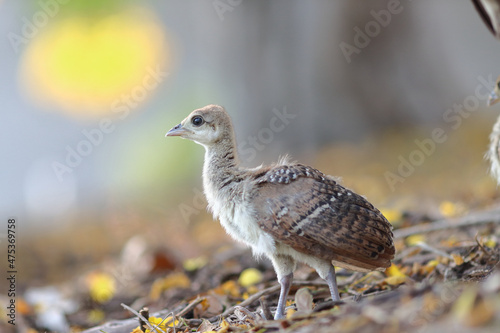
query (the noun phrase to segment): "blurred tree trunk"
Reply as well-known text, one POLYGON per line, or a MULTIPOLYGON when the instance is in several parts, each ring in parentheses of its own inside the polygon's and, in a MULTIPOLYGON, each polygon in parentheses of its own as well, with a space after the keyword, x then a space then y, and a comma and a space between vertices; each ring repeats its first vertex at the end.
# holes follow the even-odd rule
MULTIPOLYGON (((215 73, 224 73, 228 81, 222 83, 237 92, 225 105, 234 116, 240 141, 268 126, 273 108, 284 109, 297 116, 272 143, 281 150, 307 150, 334 140, 356 140, 370 133, 405 124, 412 126, 439 122, 444 112, 460 94, 460 84, 456 92, 449 85, 460 80, 453 77, 453 67, 448 60, 446 47, 441 34, 436 28, 447 24, 438 18, 451 3, 437 4, 429 1, 422 4, 406 1, 364 0, 336 1, 278 1, 245 1, 225 13, 223 22, 214 25, 212 21, 200 30, 212 36, 224 36, 206 43, 207 49, 217 61, 213 68, 215 73), (347 60, 342 48, 342 42, 355 46, 357 30, 362 32, 370 40, 347 60), (227 56, 221 55, 221 50, 227 50, 227 56), (383 13, 392 13, 387 18, 383 13)), ((470 8, 458 5, 463 11, 451 11, 456 17, 454 22, 460 22, 466 15, 477 15, 468 3, 470 8)))

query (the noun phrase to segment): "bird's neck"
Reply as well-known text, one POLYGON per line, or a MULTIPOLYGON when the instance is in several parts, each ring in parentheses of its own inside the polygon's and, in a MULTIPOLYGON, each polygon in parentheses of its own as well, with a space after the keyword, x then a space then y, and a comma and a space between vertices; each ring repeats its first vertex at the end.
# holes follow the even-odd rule
POLYGON ((213 146, 206 146, 203 173, 203 180, 206 191, 216 191, 224 187, 223 185, 232 180, 239 172, 239 162, 237 154, 236 143, 234 137, 230 137, 225 139, 213 146))

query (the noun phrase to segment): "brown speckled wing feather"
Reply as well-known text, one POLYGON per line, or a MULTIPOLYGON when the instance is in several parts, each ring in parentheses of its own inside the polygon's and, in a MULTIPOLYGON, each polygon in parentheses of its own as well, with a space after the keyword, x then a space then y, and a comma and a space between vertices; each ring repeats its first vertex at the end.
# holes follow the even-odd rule
POLYGON ((258 214, 259 226, 277 240, 300 252, 312 255, 327 260, 332 260, 339 266, 365 271, 389 267, 395 252, 390 224, 380 212, 361 196, 341 186, 332 178, 315 169, 299 164, 281 165, 257 172, 253 176, 257 184, 256 191, 252 197, 252 201, 258 214))

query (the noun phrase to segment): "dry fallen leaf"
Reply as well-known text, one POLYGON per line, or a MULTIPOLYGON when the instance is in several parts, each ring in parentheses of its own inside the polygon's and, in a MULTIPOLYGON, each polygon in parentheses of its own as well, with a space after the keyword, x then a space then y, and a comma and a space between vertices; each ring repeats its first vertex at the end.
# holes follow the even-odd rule
POLYGON ((463 257, 457 254, 452 253, 451 256, 452 256, 455 263, 455 265, 459 266, 463 264, 464 262, 464 261, 463 257))
MULTIPOLYGON (((149 317, 148 320, 151 325, 156 328, 157 327, 161 330, 157 330, 151 331, 150 327, 147 327, 145 333, 152 333, 167 332, 167 327, 171 327, 178 326, 180 322, 179 320, 172 320, 172 316, 170 316, 165 318, 153 317, 149 317)), ((143 333, 140 328, 140 326, 138 326, 130 333, 143 333)))
POLYGON ((153 285, 151 286, 150 295, 151 300, 158 300, 163 292, 171 288, 188 288, 190 285, 190 280, 185 274, 181 272, 176 272, 178 273, 173 273, 169 275, 164 278, 160 278, 154 281, 153 285))
POLYGON ((309 289, 307 288, 301 288, 296 292, 295 297, 295 303, 297 307, 297 312, 301 314, 308 314, 312 312, 313 308, 313 297, 309 289))
POLYGON ((224 309, 224 306, 218 296, 214 295, 207 294, 209 295, 203 296, 206 298, 202 302, 195 307, 193 311, 195 318, 209 318, 218 314, 222 313, 224 309))
POLYGON ((228 295, 234 297, 241 297, 240 288, 237 283, 233 280, 228 280, 219 286, 213 289, 213 292, 219 295, 228 295))

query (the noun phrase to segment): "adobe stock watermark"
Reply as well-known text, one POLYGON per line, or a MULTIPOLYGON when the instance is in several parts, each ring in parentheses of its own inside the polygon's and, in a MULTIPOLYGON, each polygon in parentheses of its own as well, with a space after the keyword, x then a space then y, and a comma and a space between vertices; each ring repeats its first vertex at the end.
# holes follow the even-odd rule
POLYGON ((38 34, 40 30, 44 28, 48 24, 49 20, 55 17, 59 13, 61 6, 66 4, 71 0, 38 0, 38 4, 40 8, 29 18, 24 15, 21 19, 23 24, 19 32, 20 33, 10 32, 6 35, 15 53, 18 53, 21 45, 25 45, 38 34))
MULTIPOLYGON (((268 126, 260 129, 254 135, 250 135, 239 144, 240 157, 243 162, 250 162, 257 156, 257 152, 263 151, 274 139, 276 134, 282 132, 297 116, 296 114, 288 113, 286 105, 280 110, 274 107, 272 111, 274 115, 269 121, 268 126)), ((201 211, 206 209, 207 202, 203 191, 198 188, 194 188, 192 201, 189 203, 181 203, 179 206, 179 211, 185 222, 189 222, 193 215, 198 215, 201 211)))
POLYGON ((479 83, 476 87, 473 95, 468 96, 459 104, 455 104, 444 112, 442 117, 444 122, 448 128, 437 127, 432 130, 430 137, 422 139, 415 139, 414 141, 416 148, 406 155, 399 155, 398 158, 399 163, 396 171, 385 171, 384 177, 390 189, 394 192, 398 184, 402 183, 415 172, 417 168, 423 164, 436 150, 438 145, 447 142, 449 131, 456 131, 469 116, 478 109, 481 101, 487 101, 491 90, 496 86, 491 73, 486 79, 480 75, 477 79, 479 83))
MULTIPOLYGON (((64 179, 64 175, 72 173, 74 168, 77 168, 85 158, 93 152, 95 147, 99 146, 104 140, 105 136, 115 131, 116 125, 111 118, 105 117, 100 120, 97 127, 89 129, 83 129, 81 133, 83 137, 75 146, 66 145, 66 156, 64 161, 53 161, 51 166, 56 176, 61 183, 64 179)), ((146 68, 146 74, 140 84, 133 87, 129 93, 122 93, 119 98, 113 101, 110 106, 111 112, 117 115, 119 120, 123 120, 127 118, 131 110, 137 107, 141 101, 142 101, 165 80, 169 73, 164 71, 157 65, 155 69, 150 67, 146 68)))
POLYGON ((262 151, 275 139, 275 134, 283 131, 297 115, 288 113, 285 105, 281 111, 274 107, 272 111, 274 115, 270 120, 268 127, 261 128, 255 135, 248 136, 239 146, 242 161, 247 162, 251 162, 257 155, 257 151, 262 151))
POLYGON ((231 12, 244 1, 242 0, 215 0, 211 3, 218 16, 221 21, 224 21, 224 17, 226 12, 231 12))
POLYGON ((362 49, 366 48, 371 43, 372 39, 377 37, 382 31, 385 28, 391 23, 393 16, 399 14, 404 10, 400 0, 391 0, 387 2, 387 8, 376 11, 373 8, 370 12, 373 19, 369 21, 364 25, 364 29, 361 29, 358 25, 353 28, 355 33, 354 35, 352 44, 342 41, 339 46, 348 64, 350 64, 352 60, 352 56, 355 54, 360 54, 362 49))

